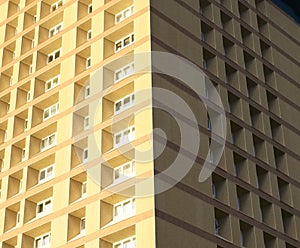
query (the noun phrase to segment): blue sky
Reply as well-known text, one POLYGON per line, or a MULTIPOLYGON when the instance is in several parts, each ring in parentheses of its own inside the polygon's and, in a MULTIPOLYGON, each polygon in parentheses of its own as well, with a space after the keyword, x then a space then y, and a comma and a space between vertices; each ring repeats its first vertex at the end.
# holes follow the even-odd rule
POLYGON ((300 0, 271 0, 283 10, 291 16, 296 22, 300 23, 300 0))

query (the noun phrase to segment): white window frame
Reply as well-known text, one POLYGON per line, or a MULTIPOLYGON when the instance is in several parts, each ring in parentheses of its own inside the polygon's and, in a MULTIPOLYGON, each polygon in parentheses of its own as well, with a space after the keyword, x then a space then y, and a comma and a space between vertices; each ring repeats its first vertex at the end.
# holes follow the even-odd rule
POLYGON ((49 232, 35 238, 34 241, 34 248, 49 248, 51 244, 51 233, 49 232), (40 247, 40 245, 37 245, 37 240, 38 240, 41 239, 42 242, 40 247), (46 238, 50 241, 48 242, 50 243, 46 244, 43 243, 46 238))
POLYGON ((113 182, 116 183, 126 180, 135 176, 136 172, 135 167, 135 161, 131 161, 114 168, 113 175, 113 182), (129 165, 130 171, 130 173, 126 174, 124 172, 124 168, 129 165), (118 178, 115 177, 118 175, 118 178))
POLYGON ((20 210, 18 213, 17 211, 16 218, 16 226, 19 226, 21 217, 20 214, 20 210))
POLYGON ((89 4, 88 7, 88 14, 92 13, 93 9, 93 4, 89 4))
POLYGON ((114 72, 114 82, 116 83, 133 74, 134 72, 134 63, 132 63, 134 62, 130 63, 119 69, 114 72))
POLYGON ((85 116, 87 117, 84 117, 84 130, 90 129, 89 128, 89 118, 90 120, 89 116, 85 116))
POLYGON ((44 168, 39 171, 39 177, 38 175, 39 184, 41 184, 52 179, 53 177, 54 179, 54 173, 55 165, 53 164, 44 168), (45 176, 42 180, 41 177, 42 173, 46 174, 45 175, 45 176), (52 172, 49 173, 49 169, 52 168, 52 172))
POLYGON ((88 30, 87 33, 87 40, 90 40, 92 37, 92 30, 88 30))
POLYGON ((88 148, 84 148, 86 149, 83 149, 82 159, 83 163, 87 163, 88 161, 88 148))
POLYGON ((82 198, 85 198, 87 195, 87 181, 83 182, 82 183, 81 192, 82 198))
POLYGON ((81 235, 85 235, 86 231, 86 217, 82 217, 84 218, 81 218, 80 223, 80 233, 81 235))
POLYGON ((213 151, 210 150, 209 153, 209 161, 212 165, 214 162, 214 156, 213 151))
POLYGON ((56 2, 51 5, 50 11, 51 13, 55 11, 64 4, 63 3, 63 2, 64 1, 60 0, 56 2))
POLYGON ((49 54, 48 55, 47 60, 47 64, 54 62, 55 60, 61 57, 62 49, 60 48, 56 50, 49 54), (52 55, 53 58, 50 62, 49 60, 52 55), (58 53, 59 51, 59 54, 56 58, 56 53, 58 53))
POLYGON ((32 63, 29 67, 29 74, 32 74, 33 72, 33 67, 32 63))
POLYGON ((63 22, 60 23, 49 29, 49 34, 48 36, 49 38, 52 37, 58 33, 63 30, 63 22))
POLYGON ((92 63, 91 58, 92 57, 88 57, 86 60, 86 69, 90 68, 91 66, 91 61, 92 63))
POLYGON ((91 96, 89 95, 91 94, 90 91, 90 85, 87 85, 85 88, 85 99, 91 96))
POLYGON ((128 95, 122 98, 115 102, 114 109, 114 113, 115 115, 120 113, 133 106, 135 101, 135 100, 134 96, 135 97, 134 93, 129 95, 128 95), (118 106, 120 106, 118 110, 117 108, 118 104, 121 104, 118 106), (129 102, 126 103, 125 101, 128 100, 129 97, 129 102))
POLYGON ((218 219, 215 219, 215 234, 219 236, 220 234, 220 229, 221 229, 218 219))
POLYGON ((128 18, 133 14, 134 10, 134 6, 132 5, 127 8, 123 10, 115 15, 115 24, 117 24, 128 18), (129 15, 127 14, 128 12, 129 14, 129 15))
MULTIPOLYGON (((127 238, 123 240, 116 242, 113 244, 113 248, 124 248, 124 243, 128 242, 128 241, 130 242, 130 246, 128 247, 134 248, 136 248, 136 236, 132 236, 132 237, 127 238)), ((127 247, 129 246, 125 246, 127 247)))
POLYGON ((115 134, 114 135, 114 146, 115 148, 129 143, 133 140, 135 139, 135 126, 131 126, 131 127, 125 129, 115 134), (117 143, 118 136, 120 136, 120 142, 117 143), (129 133, 126 137, 125 135, 129 130, 129 133))
POLYGON ((43 121, 47 120, 51 118, 57 114, 58 114, 59 110, 59 103, 56 103, 52 105, 47 108, 44 109, 43 116, 43 121), (48 115, 46 118, 45 115, 48 111, 48 115))
POLYGON ((27 101, 28 103, 31 99, 31 92, 29 90, 27 93, 27 101))
POLYGON ((9 131, 5 130, 4 135, 4 141, 7 141, 8 137, 8 132, 9 131))
POLYGON ((47 81, 46 80, 45 87, 45 92, 49 91, 50 90, 60 84, 60 75, 58 75, 54 77, 47 81), (50 84, 50 88, 47 87, 47 84, 50 84), (57 78, 57 82, 55 81, 57 78))
POLYGON ((116 222, 121 221, 125 219, 129 218, 134 215, 136 214, 136 209, 135 198, 130 198, 120 202, 113 205, 113 221, 116 222), (125 204, 129 204, 128 203, 130 204, 131 210, 127 213, 125 213, 125 204), (119 206, 122 209, 120 215, 116 215, 117 211, 116 210, 119 206))
POLYGON ((22 157, 21 161, 24 162, 26 159, 26 150, 24 147, 22 150, 22 157))
POLYGON ((216 185, 213 181, 212 186, 212 197, 215 198, 217 197, 216 185))
POLYGON ((22 192, 23 180, 24 179, 20 179, 19 182, 19 193, 21 193, 22 192))
POLYGON ((37 203, 36 206, 36 217, 39 218, 48 214, 52 212, 53 206, 53 198, 51 197, 49 198, 44 200, 37 203), (47 204, 50 200, 50 205, 49 209, 45 210, 46 208, 46 202, 47 204), (42 205, 43 210, 42 212, 38 212, 40 204, 41 205, 42 205))
POLYGON ((57 133, 52 133, 52 134, 46 137, 41 140, 41 152, 51 148, 52 147, 56 145, 56 139, 57 133), (45 147, 42 147, 43 140, 44 142, 45 140, 49 140, 47 142, 48 146, 47 144, 45 147), (50 143, 49 145, 49 141, 51 137, 54 137, 54 141, 51 145, 50 143))
POLYGON ((116 53, 129 46, 134 43, 134 33, 132 33, 115 42, 115 53, 116 53), (129 38, 129 43, 125 43, 129 38), (120 45, 122 46, 119 46, 120 45))

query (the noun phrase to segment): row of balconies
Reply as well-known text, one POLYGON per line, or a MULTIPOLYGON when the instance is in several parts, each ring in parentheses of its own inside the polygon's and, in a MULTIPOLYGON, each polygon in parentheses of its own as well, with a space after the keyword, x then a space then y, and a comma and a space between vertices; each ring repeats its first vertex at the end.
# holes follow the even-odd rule
MULTIPOLYGON (((135 226, 131 226, 123 230, 116 232, 111 235, 104 237, 99 240, 99 244, 101 247, 114 248, 136 248, 136 243, 135 226)), ((20 239, 22 247, 43 248, 51 248, 51 227, 50 223, 47 223, 39 229, 37 228, 30 231, 25 234, 22 234, 22 239, 20 239)), ((68 229, 67 236, 68 242, 80 238, 85 235, 86 218, 84 217, 81 218, 82 213, 85 213, 85 208, 79 210, 68 215, 68 229)), ((17 237, 15 237, 10 239, 3 242, 3 248, 9 248, 16 247, 18 243, 17 237)), ((75 248, 80 248, 85 247, 82 245, 75 248)))
MULTIPOLYGON (((132 1, 127 1, 124 3, 120 3, 116 4, 113 8, 108 9, 105 13, 105 24, 106 30, 114 25, 115 25, 124 20, 133 14, 133 8, 132 1)), ((63 13, 59 13, 47 21, 43 23, 39 26, 39 32, 38 43, 40 44, 47 40, 58 33, 63 29, 63 13)), ((89 20, 77 28, 78 37, 77 42, 77 46, 88 40, 92 38, 91 27, 91 20, 89 20)), ((37 43, 34 36, 34 29, 25 34, 22 39, 22 44, 21 55, 32 49, 37 43)), ((13 41, 4 49, 4 53, 2 65, 3 66, 11 62, 15 57, 15 41, 13 41)), ((18 20, 17 18, 7 24, 6 33, 6 41, 11 39, 14 35, 18 33, 17 27, 18 25, 18 20)), ((31 9, 29 13, 25 12, 25 22, 24 28, 31 26, 35 23, 37 18, 35 14, 37 12, 31 9), (26 18, 28 16, 32 18, 26 18)), ((134 38, 132 34, 130 38, 127 37, 123 40, 116 40, 116 45, 115 50, 118 50, 122 48, 127 46, 133 42, 134 38)), ((92 12, 92 8, 91 4, 87 6, 86 3, 79 1, 79 7, 78 14, 80 17, 84 11, 84 17, 87 14, 92 12)), ((63 4, 61 0, 47 7, 53 11, 57 9, 63 4)), ((46 9, 42 3, 42 10, 46 9)), ((43 10, 40 14, 43 15, 43 10)), ((110 44, 107 46, 110 47, 110 44)))

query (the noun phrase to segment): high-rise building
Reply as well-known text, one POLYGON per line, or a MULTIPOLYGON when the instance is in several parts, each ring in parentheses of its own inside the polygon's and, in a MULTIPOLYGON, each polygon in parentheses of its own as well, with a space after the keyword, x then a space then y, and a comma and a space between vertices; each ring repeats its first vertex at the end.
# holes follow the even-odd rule
MULTIPOLYGON (((170 248, 235 248, 240 247, 293 248, 300 247, 300 100, 300 29, 298 24, 269 0, 37 0, 3 0, 0 4, 0 156, 0 242, 2 248, 52 248, 57 247, 84 248, 170 248), (137 56, 153 51, 167 52, 185 58, 203 70, 216 90, 208 86, 207 80, 199 80, 207 101, 213 104, 217 92, 225 108, 227 129, 225 148, 219 161, 209 148, 212 138, 212 127, 220 122, 218 114, 208 114, 200 97, 180 79, 160 73, 136 73, 139 63, 137 56), (162 177, 166 185, 175 185, 158 193, 161 181, 155 176, 168 169, 179 153, 188 160, 193 161, 193 165, 179 182, 174 183, 167 173, 162 177), (181 149, 180 127, 176 118, 191 130, 199 131, 200 139, 196 157, 188 150, 181 149), (183 100, 194 114, 197 122, 185 119, 178 102, 164 106, 169 99, 162 99, 154 88, 169 91, 183 100), (218 165, 206 181, 200 183, 198 179, 207 156, 210 166, 218 165), (160 109, 150 100, 157 97, 159 101, 160 109), (164 146, 160 156, 153 155, 164 146), (152 132, 159 129, 165 131, 165 136, 160 132, 152 132), (145 181, 138 178, 150 178, 145 181)), ((187 74, 175 66, 177 73, 187 74)))

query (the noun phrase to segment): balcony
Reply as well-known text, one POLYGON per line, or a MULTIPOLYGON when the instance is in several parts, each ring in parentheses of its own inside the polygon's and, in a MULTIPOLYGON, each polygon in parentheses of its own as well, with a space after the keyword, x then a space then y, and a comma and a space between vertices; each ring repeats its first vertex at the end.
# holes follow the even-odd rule
POLYGON ((55 174, 55 156, 56 155, 52 154, 51 155, 44 158, 35 163, 30 165, 28 168, 27 179, 28 177, 27 184, 27 189, 29 189, 37 185, 39 185, 49 181, 54 178, 55 174))
POLYGON ((53 188, 47 188, 47 189, 40 192, 34 195, 29 198, 25 199, 25 207, 24 212, 25 210, 24 217, 24 223, 27 223, 41 218, 51 213, 53 208, 53 188))
POLYGON ((133 22, 129 23, 123 27, 105 37, 104 42, 104 58, 107 58, 119 52, 133 44, 135 40, 134 39, 134 29, 133 22))
POLYGON ((56 133, 54 133, 46 137, 41 140, 41 152, 42 152, 51 148, 56 145, 56 133))
MULTIPOLYGON (((37 52, 37 57, 36 70, 43 68, 49 64, 53 63, 55 60, 59 59, 62 55, 62 51, 61 47, 62 45, 62 41, 61 37, 57 39, 50 44, 43 48, 37 52)), ((47 40, 48 38, 48 33, 47 35, 47 40)))
POLYGON ((20 247, 40 248, 50 248, 51 238, 51 223, 49 222, 45 224, 41 226, 42 225, 38 225, 33 229, 32 229, 27 232, 22 234, 22 243, 18 245, 20 245, 20 247))
POLYGON ((82 24, 78 27, 77 28, 77 32, 76 47, 78 47, 80 46, 92 38, 91 23, 91 19, 82 24))
POLYGON ((37 248, 50 248, 51 233, 47 233, 35 238, 34 247, 37 248))
POLYGON ((21 221, 20 210, 20 204, 19 202, 10 206, 5 209, 5 217, 4 228, 4 232, 6 232, 15 228, 19 225, 21 221))
POLYGON ((133 216, 136 214, 136 209, 135 198, 129 198, 119 195, 114 195, 101 201, 102 206, 100 210, 101 222, 101 227, 105 227, 117 223, 133 216))
POLYGON ((38 103, 33 106, 32 117, 32 126, 35 126, 55 116, 59 111, 59 105, 58 100, 59 102, 59 97, 58 93, 55 94, 38 103))
POLYGON ((89 47, 76 54, 76 60, 75 62, 76 66, 75 71, 76 75, 77 75, 83 72, 88 69, 91 65, 91 48, 89 47))
POLYGON ((68 235, 67 239, 68 241, 72 241, 81 237, 85 236, 86 228, 85 229, 86 223, 86 211, 85 207, 73 212, 68 215, 68 235))
POLYGON ((11 148, 10 166, 11 167, 13 167, 24 160, 24 152, 23 152, 25 148, 25 138, 22 140, 18 141, 18 142, 13 144, 11 148))
POLYGON ((55 104, 51 106, 44 109, 43 117, 43 121, 45 121, 50 118, 56 115, 57 114, 58 114, 59 109, 59 105, 60 104, 56 103, 55 104))
POLYGON ((75 176, 70 179, 70 187, 69 202, 70 204, 78 201, 85 198, 87 195, 87 176, 85 172, 75 176))
POLYGON ((20 170, 9 176, 8 181, 8 187, 7 198, 10 198, 17 195, 18 194, 22 192, 23 170, 20 170))
POLYGON ((90 107, 86 106, 80 109, 75 112, 74 111, 73 118, 73 135, 77 135, 86 130, 89 128, 89 108, 90 107))
POLYGON ((78 20, 79 20, 85 17, 93 11, 92 0, 79 0, 78 3, 78 20))
POLYGON ((124 1, 122 1, 115 4, 111 7, 106 10, 104 14, 105 22, 105 30, 106 30, 115 25, 130 17, 134 12, 133 0, 126 0, 124 1))
POLYGON ((38 131, 30 136, 30 145, 29 156, 30 158, 39 153, 50 149, 56 145, 57 124, 56 122, 55 122, 38 131))
POLYGON ((135 248, 136 246, 136 227, 133 225, 109 235, 101 238, 100 241, 100 247, 113 248, 135 248))
POLYGON ((113 244, 113 248, 136 248, 136 240, 135 236, 131 237, 130 237, 126 239, 116 242, 113 244))
POLYGON ((114 72, 114 82, 116 83, 125 78, 133 74, 134 72, 134 63, 130 63, 119 69, 114 72))
POLYGON ((115 134, 114 135, 114 148, 116 148, 129 143, 135 139, 135 127, 133 126, 130 127, 125 129, 115 134))
POLYGON ((29 128, 28 115, 28 110, 25 110, 14 117, 14 122, 13 137, 15 137, 23 133, 29 128))

